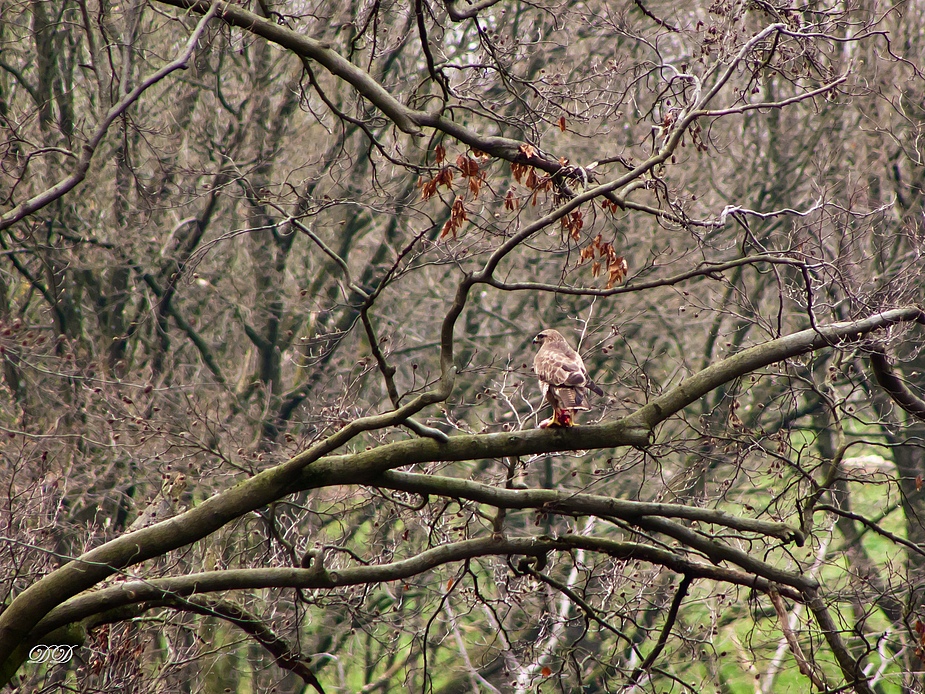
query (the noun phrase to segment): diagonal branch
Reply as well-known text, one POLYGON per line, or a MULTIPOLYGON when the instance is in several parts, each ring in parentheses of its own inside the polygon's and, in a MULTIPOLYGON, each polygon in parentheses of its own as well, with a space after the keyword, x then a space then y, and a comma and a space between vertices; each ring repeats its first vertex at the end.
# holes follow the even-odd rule
POLYGON ((501 0, 469 0, 464 10, 457 6, 456 0, 444 0, 444 4, 448 14, 454 22, 458 22, 478 16, 479 12, 492 6, 498 3, 501 0))
POLYGON ((790 627, 790 617, 787 612, 783 600, 778 592, 773 589, 768 593, 778 617, 784 637, 797 663, 799 671, 808 678, 822 692, 828 691, 829 687, 824 678, 824 674, 820 676, 815 670, 804 654, 796 635, 790 627))
MULTIPOLYGON (((246 10, 239 6, 217 1, 218 15, 228 24, 239 27, 290 50, 321 65, 332 74, 348 83, 396 124, 402 131, 413 134, 420 134, 420 128, 414 117, 416 112, 402 104, 364 70, 356 66, 325 43, 303 35, 246 10)), ((208 12, 212 0, 160 0, 165 4, 200 13, 208 12)))
POLYGON ((884 311, 859 320, 841 322, 802 331, 745 349, 704 369, 661 396, 655 399, 625 419, 626 423, 635 423, 653 428, 712 390, 741 376, 769 365, 827 347, 839 347, 856 341, 868 333, 902 322, 922 321, 925 314, 919 307, 906 307, 884 311))
POLYGON ((205 2, 202 9, 203 16, 187 42, 184 52, 176 59, 142 81, 130 92, 109 110, 90 139, 84 145, 74 169, 71 174, 41 193, 27 200, 0 216, 0 230, 5 229, 63 196, 83 181, 89 169, 92 158, 113 122, 131 107, 145 91, 175 71, 187 69, 189 61, 206 26, 217 12, 217 3, 205 2))
MULTIPOLYGON (((876 379, 879 384, 899 406, 909 414, 917 419, 925 421, 925 401, 914 393, 909 387, 906 382, 894 369, 891 365, 884 346, 876 342, 871 349, 870 355, 872 370, 876 379)), ((924 322, 921 318, 920 322, 924 322)))
POLYGON ((306 660, 300 657, 297 651, 272 630, 266 622, 243 608, 229 601, 211 598, 180 599, 169 597, 145 606, 149 608, 165 606, 181 611, 193 612, 207 616, 216 616, 236 626, 251 636, 275 658, 277 665, 296 674, 308 685, 312 686, 319 694, 325 694, 325 691, 306 660))
POLYGON ((690 575, 685 574, 677 590, 673 599, 663 627, 655 646, 642 663, 634 669, 629 678, 630 684, 637 684, 641 676, 651 668, 664 648, 671 631, 675 624, 682 601, 686 596, 693 581, 690 575))
POLYGON ((841 631, 832 618, 825 603, 816 590, 805 592, 804 601, 813 613, 819 626, 835 657, 849 687, 853 687, 857 694, 873 694, 873 690, 864 672, 860 661, 854 659, 840 636, 841 631))

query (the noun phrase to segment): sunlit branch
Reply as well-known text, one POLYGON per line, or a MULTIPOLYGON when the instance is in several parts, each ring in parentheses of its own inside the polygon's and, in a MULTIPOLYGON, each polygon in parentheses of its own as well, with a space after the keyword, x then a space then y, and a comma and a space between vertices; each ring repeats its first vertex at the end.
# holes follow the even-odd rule
POLYGON ((451 19, 456 22, 475 17, 480 12, 498 3, 501 0, 478 0, 466 3, 466 8, 460 9, 457 5, 457 0, 444 0, 444 4, 451 19))
POLYGON ((714 109, 697 111, 697 115, 704 117, 717 117, 745 113, 751 111, 763 109, 781 109, 793 104, 831 92, 839 85, 845 83, 847 79, 847 73, 819 88, 777 101, 752 103, 720 109, 714 109))
MULTIPOLYGON (((565 167, 556 157, 535 149, 531 155, 523 149, 524 141, 504 137, 481 134, 443 116, 409 108, 398 100, 367 72, 350 62, 327 44, 308 37, 239 7, 216 0, 219 16, 226 22, 262 37, 292 51, 300 57, 315 61, 335 76, 345 81, 406 133, 420 136, 422 128, 433 128, 491 156, 535 167, 549 173, 557 173, 565 167)), ((684 120, 657 155, 644 162, 597 194, 615 190, 666 160, 679 144, 681 137, 688 127, 699 115, 684 120)), ((159 0, 166 4, 203 13, 209 6, 207 0, 159 0)), ((708 99, 699 102, 700 107, 708 103, 708 99)))
POLYGON ((767 212, 761 212, 738 206, 734 206, 730 205, 725 207, 720 214, 720 222, 724 224, 728 216, 733 216, 739 214, 753 216, 762 219, 767 219, 783 215, 791 215, 801 217, 805 217, 823 207, 823 200, 820 198, 810 207, 805 210, 799 210, 791 208, 784 208, 767 212))
POLYGON ((736 54, 729 62, 725 69, 716 80, 711 88, 699 98, 681 122, 683 124, 699 117, 706 107, 728 82, 738 69, 740 63, 754 48, 758 44, 770 35, 781 31, 786 28, 784 23, 776 23, 767 26, 744 43, 736 54))
POLYGON ((710 220, 692 219, 676 214, 671 211, 632 201, 623 196, 618 196, 612 193, 605 193, 604 197, 622 208, 641 212, 677 225, 682 228, 695 227, 712 229, 722 227, 726 220, 710 220))

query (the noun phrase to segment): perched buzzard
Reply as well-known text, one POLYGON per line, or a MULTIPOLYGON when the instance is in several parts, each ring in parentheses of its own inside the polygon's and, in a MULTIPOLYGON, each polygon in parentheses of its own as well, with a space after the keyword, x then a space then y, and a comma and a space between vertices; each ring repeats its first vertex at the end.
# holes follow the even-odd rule
POLYGON ((547 329, 540 332, 532 341, 541 346, 534 360, 534 370, 538 378, 546 400, 553 408, 553 416, 540 424, 541 428, 552 426, 568 427, 572 425, 572 412, 579 410, 587 410, 586 399, 586 388, 600 395, 604 392, 591 380, 579 354, 571 348, 563 336, 557 330, 547 329))

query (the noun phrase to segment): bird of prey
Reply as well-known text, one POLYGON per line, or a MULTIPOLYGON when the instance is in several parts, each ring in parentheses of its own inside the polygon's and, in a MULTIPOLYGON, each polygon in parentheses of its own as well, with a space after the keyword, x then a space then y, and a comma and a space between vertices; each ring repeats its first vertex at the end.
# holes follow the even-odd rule
POLYGON ((533 339, 533 343, 541 345, 534 359, 534 370, 539 380, 545 399, 553 408, 553 416, 540 424, 540 428, 553 427, 570 427, 573 423, 573 412, 580 410, 588 410, 586 390, 589 389, 599 395, 604 395, 603 391, 591 380, 581 357, 558 331, 551 329, 544 329, 533 339))

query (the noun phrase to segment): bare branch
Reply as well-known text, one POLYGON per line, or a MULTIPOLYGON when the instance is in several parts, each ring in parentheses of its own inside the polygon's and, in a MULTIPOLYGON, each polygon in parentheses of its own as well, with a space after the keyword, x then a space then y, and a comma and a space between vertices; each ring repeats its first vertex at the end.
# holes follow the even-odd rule
POLYGON ((737 517, 718 510, 672 504, 641 502, 567 491, 537 489, 521 490, 501 488, 472 481, 427 474, 420 474, 391 470, 376 478, 373 483, 378 486, 425 495, 438 495, 471 500, 499 508, 514 509, 537 508, 548 512, 580 516, 591 515, 618 518, 632 523, 644 516, 681 519, 718 525, 740 531, 758 533, 801 545, 803 540, 799 531, 785 524, 737 517))
POLYGON ((746 257, 720 263, 701 263, 697 268, 662 279, 643 281, 635 281, 632 277, 621 286, 610 289, 600 289, 588 287, 575 287, 534 282, 522 282, 506 283, 491 277, 483 283, 505 291, 538 291, 551 292, 568 295, 593 296, 610 296, 643 291, 659 287, 675 285, 691 279, 710 277, 727 270, 744 266, 756 264, 786 265, 804 268, 805 263, 796 259, 765 254, 763 255, 746 257))
POLYGON ((194 52, 199 39, 208 23, 217 13, 218 2, 203 2, 203 16, 187 42, 184 52, 176 59, 142 81, 109 110, 91 137, 83 146, 78 160, 72 173, 47 190, 22 203, 0 216, 0 230, 5 229, 46 206, 66 194, 84 180, 89 169, 94 154, 114 121, 128 110, 141 96, 149 88, 177 70, 185 70, 194 52))
POLYGON ((822 676, 818 675, 804 654, 798 640, 789 625, 789 617, 780 594, 772 589, 769 594, 787 643, 797 663, 800 672, 807 677, 821 691, 827 691, 829 687, 822 676))
MULTIPOLYGON (((360 566, 334 570, 320 568, 274 568, 223 570, 157 579, 128 581, 72 598, 52 611, 29 631, 29 639, 34 641, 63 626, 118 607, 167 598, 175 598, 207 593, 264 588, 282 587, 306 589, 331 588, 401 580, 415 576, 442 565, 483 556, 523 556, 540 557, 552 551, 582 548, 589 551, 604 553, 615 558, 650 562, 693 577, 707 578, 755 588, 763 592, 770 590, 773 583, 749 573, 691 560, 675 553, 644 544, 569 534, 556 537, 491 537, 455 542, 426 550, 411 558, 381 565, 360 566)), ((795 600, 800 600, 800 593, 780 585, 780 592, 795 600)))
POLYGON ((453 21, 457 22, 472 18, 477 16, 479 12, 493 6, 501 0, 466 0, 466 8, 461 10, 458 6, 458 0, 444 0, 444 4, 450 17, 453 21))
MULTIPOLYGON (((237 6, 216 0, 215 4, 219 17, 226 22, 244 29, 291 50, 299 55, 319 63, 332 74, 350 84, 365 98, 377 107, 404 132, 415 134, 420 133, 420 124, 415 121, 415 113, 397 100, 365 71, 359 68, 332 49, 329 45, 298 33, 237 6)), ((212 8, 211 0, 159 0, 164 3, 203 14, 212 8)))
MULTIPOLYGON (((902 409, 917 419, 925 421, 925 402, 910 389, 904 379, 893 369, 884 346, 880 343, 875 343, 870 349, 870 355, 872 370, 878 383, 902 409)), ((925 322, 920 316, 919 322, 925 322)))

